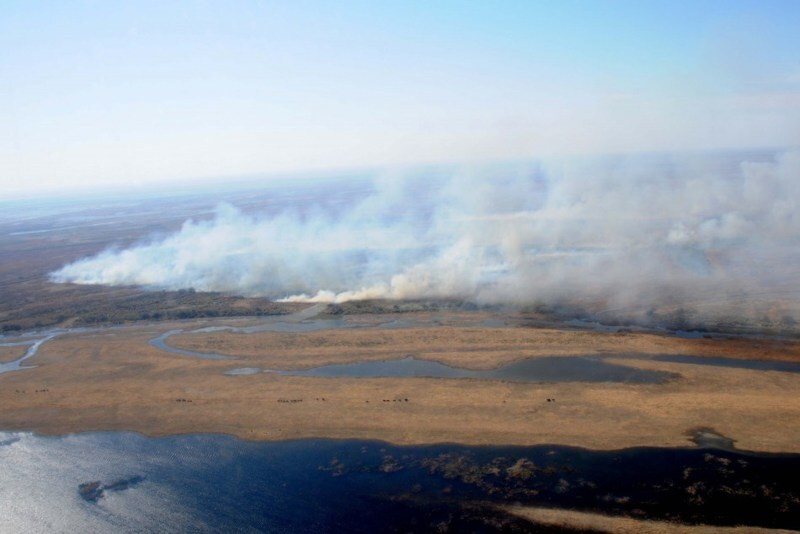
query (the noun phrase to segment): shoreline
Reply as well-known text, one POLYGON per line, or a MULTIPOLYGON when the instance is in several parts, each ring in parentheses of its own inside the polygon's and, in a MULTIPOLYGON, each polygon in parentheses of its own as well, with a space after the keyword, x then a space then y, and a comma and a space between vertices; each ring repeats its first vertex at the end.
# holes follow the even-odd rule
MULTIPOLYGON (((226 433, 248 441, 276 441, 298 439, 376 439, 399 445, 445 443, 472 445, 561 445, 611 451, 633 447, 694 447, 685 432, 705 426, 735 441, 737 448, 758 453, 800 453, 800 373, 708 366, 643 359, 613 358, 619 352, 693 354, 772 360, 800 361, 800 343, 694 339, 631 333, 612 333, 505 327, 475 327, 465 323, 487 314, 421 313, 412 318, 430 324, 422 329, 379 327, 398 315, 361 317, 362 327, 298 332, 261 332, 245 334, 217 331, 178 335, 169 340, 186 339, 179 347, 235 355, 236 360, 207 360, 168 353, 151 346, 148 341, 174 327, 174 322, 65 333, 47 341, 26 364, 38 367, 0 375, 0 428, 51 435, 89 431, 134 431, 153 437, 197 433, 226 433), (529 357, 584 354, 589 353, 626 367, 679 374, 667 383, 641 384, 602 382, 511 382, 465 378, 314 378, 265 373, 225 376, 231 368, 298 369, 340 363, 401 359, 408 355, 466 369, 493 369, 529 357)), ((209 321, 194 321, 198 329, 209 326, 209 321)))
MULTIPOLYGON (((380 501, 405 514, 413 513, 422 520, 431 510, 484 518, 487 525, 497 525, 492 510, 519 515, 535 524, 557 524, 585 532, 585 521, 606 527, 608 532, 706 532, 695 528, 726 529, 733 525, 756 525, 765 532, 782 532, 774 528, 792 526, 797 512, 782 506, 796 502, 796 473, 800 465, 800 455, 753 455, 742 452, 703 448, 677 450, 651 447, 616 451, 596 451, 550 444, 536 447, 497 445, 477 447, 454 443, 437 443, 418 446, 398 446, 384 441, 319 439, 276 443, 250 443, 222 434, 193 434, 152 439, 137 433, 88 432, 61 437, 2 432, 0 451, 19 460, 49 452, 64 460, 45 465, 63 481, 60 493, 74 503, 76 491, 85 500, 96 504, 104 495, 93 490, 122 491, 143 480, 173 481, 192 495, 199 488, 218 490, 220 465, 226 470, 229 496, 242 488, 248 493, 256 483, 264 495, 302 479, 327 489, 326 501, 338 507, 337 498, 344 492, 342 504, 353 503, 352 496, 381 494, 380 501), (749 507, 728 510, 744 498, 749 507), (98 451, 89 457, 92 468, 83 459, 88 451, 98 451), (241 479, 242 466, 252 475, 241 479), (186 462, 169 462, 179 454, 186 462), (711 508, 699 507, 707 497, 711 508), (729 489, 722 494, 715 493, 718 487, 729 489), (166 472, 183 476, 156 476, 166 472)), ((20 482, 43 468, 41 463, 20 461, 15 473, 20 482)), ((158 496, 150 485, 140 496, 158 496)), ((302 487, 293 499, 306 495, 302 487)), ((258 497, 250 503, 259 511, 258 497)))
POLYGON ((0 427, 0 433, 9 433, 30 434, 36 437, 47 439, 59 439, 75 436, 98 434, 132 434, 147 439, 157 440, 186 437, 201 437, 205 436, 235 439, 244 443, 263 444, 290 444, 300 442, 340 443, 344 444, 363 443, 375 446, 386 446, 404 448, 452 447, 470 449, 518 448, 523 449, 548 448, 557 449, 570 449, 602 454, 652 450, 685 451, 714 451, 748 457, 763 458, 791 458, 800 457, 800 451, 794 452, 780 451, 774 452, 724 448, 694 444, 691 440, 689 445, 642 445, 614 448, 596 448, 554 442, 530 443, 484 442, 477 443, 448 441, 416 442, 399 442, 377 438, 369 438, 316 436, 269 439, 260 439, 224 432, 189 431, 176 433, 163 433, 124 429, 96 429, 58 432, 45 432, 34 429, 0 427))

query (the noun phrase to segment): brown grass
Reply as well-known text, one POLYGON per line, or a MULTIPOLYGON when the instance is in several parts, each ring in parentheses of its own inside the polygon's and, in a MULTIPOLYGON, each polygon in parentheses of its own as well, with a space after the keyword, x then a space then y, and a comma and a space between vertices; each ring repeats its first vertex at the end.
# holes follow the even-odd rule
POLYGON ((523 349, 531 354, 552 354, 555 346, 564 354, 622 346, 630 353, 637 344, 647 349, 657 345, 660 352, 675 352, 691 341, 660 336, 611 336, 604 334, 502 328, 438 327, 392 331, 373 327, 302 334, 236 335, 223 333, 182 337, 181 345, 207 349, 215 339, 215 349, 233 353, 250 352, 236 361, 212 361, 164 353, 148 345, 148 339, 179 325, 167 323, 61 336, 45 344, 30 362, 39 368, 0 375, 0 428, 57 433, 92 430, 132 430, 154 435, 199 432, 229 433, 247 439, 270 440, 310 437, 382 439, 398 443, 458 442, 472 444, 564 444, 604 449, 638 446, 691 446, 685 434, 687 429, 704 425, 736 440, 741 449, 800 452, 800 375, 644 361, 625 361, 629 365, 678 372, 683 378, 661 385, 594 383, 531 384, 459 379, 334 379, 284 376, 268 373, 245 376, 224 376, 224 371, 237 367, 296 368, 337 361, 402 357, 411 352, 418 356, 471 367, 492 367, 519 357, 523 349))
POLYGON ((749 359, 800 361, 800 342, 764 339, 686 339, 663 335, 640 333, 625 334, 540 328, 427 327, 420 328, 327 330, 302 334, 267 332, 251 334, 224 332, 179 335, 170 338, 170 345, 194 351, 223 353, 249 360, 254 358, 269 362, 277 369, 294 369, 346 361, 380 360, 406 353, 448 364, 476 368, 492 368, 519 359, 541 356, 560 356, 637 353, 642 354, 658 354, 662 353, 749 359))
POLYGON ((611 516, 600 514, 558 509, 517 506, 503 508, 505 511, 541 525, 571 529, 580 531, 585 530, 622 534, 775 534, 797 532, 783 529, 771 529, 745 526, 735 527, 726 527, 702 525, 688 525, 676 523, 643 520, 621 516, 611 516))
POLYGON ((0 346, 0 363, 6 363, 17 359, 24 355, 29 346, 4 347, 0 346))

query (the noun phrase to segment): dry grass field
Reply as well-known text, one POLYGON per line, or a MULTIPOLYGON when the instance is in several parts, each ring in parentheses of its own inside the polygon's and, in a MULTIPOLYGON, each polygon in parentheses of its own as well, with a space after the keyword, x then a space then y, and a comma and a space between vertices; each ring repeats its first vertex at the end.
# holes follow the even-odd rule
MULTIPOLYGON (((492 328, 468 325, 487 318, 488 314, 453 313, 443 318, 433 314, 413 314, 421 326, 395 329, 371 328, 336 329, 302 334, 275 332, 250 333, 218 332, 179 335, 169 338, 171 346, 199 352, 217 352, 245 359, 267 360, 274 369, 295 369, 332 363, 393 358, 406 353, 447 364, 475 368, 492 368, 519 359, 543 356, 564 356, 606 354, 677 354, 745 359, 800 361, 800 342, 786 340, 742 338, 692 339, 649 333, 613 333, 551 328, 492 328), (443 325, 432 329, 431 324, 443 325)), ((356 325, 391 321, 392 316, 362 316, 349 318, 356 325)))
POLYGON ((27 350, 27 346, 18 346, 6 347, 0 346, 0 363, 4 363, 15 360, 22 356, 27 350))
MULTIPOLYGON (((655 309, 654 324, 674 328, 706 327, 723 331, 768 333, 773 337, 741 337, 712 334, 696 339, 634 331, 606 332, 553 326, 576 316, 574 310, 605 310, 605 303, 576 303, 574 308, 544 309, 536 305, 518 311, 477 309, 457 301, 357 301, 327 307, 318 318, 343 322, 347 327, 299 333, 190 332, 194 329, 218 325, 247 326, 272 321, 298 321, 288 315, 308 306, 185 289, 170 291, 51 283, 48 275, 65 264, 112 247, 122 248, 177 229, 188 216, 210 217, 211 203, 202 199, 177 210, 171 205, 91 208, 72 221, 53 215, 0 223, 0 329, 4 343, 17 341, 19 333, 89 325, 93 330, 60 334, 42 345, 37 355, 24 363, 36 367, 0 375, 0 429, 56 434, 98 430, 135 431, 154 436, 187 433, 225 433, 249 440, 279 440, 316 437, 384 440, 400 444, 451 442, 467 444, 570 445, 604 450, 641 446, 694 446, 690 438, 696 429, 709 428, 732 439, 743 450, 800 453, 800 374, 672 363, 645 359, 660 354, 800 362, 800 340, 796 324, 788 326, 780 305, 756 325, 727 322, 716 325, 687 322, 682 309, 655 309), (674 373, 676 378, 657 384, 594 382, 523 383, 494 380, 416 378, 314 378, 266 372, 232 377, 224 373, 237 368, 297 370, 332 364, 414 358, 474 370, 497 368, 523 358, 603 355, 609 363, 674 373), (168 338, 170 347, 229 355, 230 360, 208 360, 162 351, 149 344, 152 339, 175 328, 188 332, 168 338), (116 224, 118 209, 125 209, 124 224, 116 224), (94 216, 108 224, 90 224, 94 216)), ((561 510, 513 507, 507 511, 545 526, 577 531, 665 533, 765 532, 769 530, 691 526, 561 510)), ((24 355, 29 345, 0 347, 0 364, 24 355)), ((255 197, 252 207, 260 211, 273 200, 255 197)))
POLYGON ((562 528, 570 532, 597 532, 617 534, 779 534, 795 532, 790 530, 762 528, 749 526, 727 527, 704 525, 688 525, 675 523, 636 519, 622 516, 608 516, 600 514, 568 510, 531 507, 516 506, 503 509, 512 514, 532 521, 537 525, 562 528))
POLYGON ((466 379, 403 378, 316 378, 264 373, 230 377, 223 373, 235 368, 298 369, 327 364, 413 356, 467 368, 490 368, 525 357, 605 353, 688 354, 800 361, 800 345, 784 341, 683 339, 671 336, 633 333, 621 334, 539 328, 473 326, 487 314, 403 314, 417 326, 401 330, 380 327, 398 316, 348 318, 351 328, 301 333, 195 333, 170 337, 169 345, 228 354, 236 360, 207 360, 160 351, 147 342, 170 328, 193 329, 209 322, 157 323, 62 335, 44 344, 37 355, 26 362, 37 368, 0 375, 0 428, 56 433, 95 430, 132 430, 151 435, 203 432, 226 433, 257 441, 312 437, 380 439, 398 443, 458 442, 468 444, 557 444, 609 449, 637 446, 692 446, 688 434, 693 428, 708 427, 735 440, 739 449, 800 453, 800 374, 727 368, 630 359, 616 363, 677 373, 681 377, 661 384, 586 383, 582 382, 527 383, 466 379))

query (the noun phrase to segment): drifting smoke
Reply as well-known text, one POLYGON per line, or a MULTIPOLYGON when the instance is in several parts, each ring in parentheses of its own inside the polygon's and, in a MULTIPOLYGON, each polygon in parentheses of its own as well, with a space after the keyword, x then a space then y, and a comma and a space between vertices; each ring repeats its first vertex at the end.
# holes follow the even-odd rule
POLYGON ((613 157, 503 168, 453 172, 449 179, 424 181, 394 177, 375 180, 374 190, 339 210, 288 211, 268 217, 247 215, 228 205, 219 206, 213 221, 187 221, 175 235, 120 251, 110 250, 65 266, 51 275, 54 281, 84 284, 135 285, 172 289, 193 288, 299 301, 334 302, 371 298, 395 299, 453 297, 484 303, 509 303, 590 310, 598 316, 679 313, 697 318, 762 318, 791 324, 797 314, 800 249, 800 151, 777 154, 613 157))

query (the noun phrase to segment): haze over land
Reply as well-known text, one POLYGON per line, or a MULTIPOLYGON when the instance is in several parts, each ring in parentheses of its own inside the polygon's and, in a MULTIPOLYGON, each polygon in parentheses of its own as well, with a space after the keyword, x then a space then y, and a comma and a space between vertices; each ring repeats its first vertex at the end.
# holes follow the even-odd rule
POLYGON ((82 191, 163 189, 187 193, 246 178, 268 190, 278 176, 320 178, 372 173, 374 184, 337 203, 309 191, 307 201, 262 212, 222 204, 213 219, 189 212, 183 227, 96 254, 96 249, 68 259, 52 274, 52 281, 225 292, 281 299, 339 302, 355 298, 451 297, 485 303, 509 303, 606 319, 618 318, 691 324, 742 321, 793 331, 798 317, 796 259, 800 121, 799 11, 793 2, 734 0, 727 2, 610 2, 406 3, 390 6, 356 2, 280 4, 240 1, 183 6, 157 3, 52 5, 46 10, 7 5, 0 18, 0 45, 15 52, 0 59, 0 153, 1 193, 10 198, 82 191))
POLYGON ((800 522, 800 72, 800 3, 795 0, 544 0, 400 2, 243 0, 11 2, 0 7, 0 531, 364 531, 428 532, 570 530, 710 532, 796 527, 800 522))
POLYGON ((84 284, 131 285, 171 289, 189 288, 309 302, 337 302, 368 298, 410 299, 427 298, 456 298, 491 304, 506 303, 551 307, 568 306, 610 316, 670 310, 687 320, 768 319, 792 328, 800 306, 797 282, 800 182, 800 151, 789 151, 627 156, 554 160, 546 163, 460 167, 407 176, 394 174, 377 177, 371 186, 330 204, 323 198, 309 198, 309 205, 269 214, 243 213, 231 205, 220 204, 212 220, 188 220, 178 232, 73 262, 52 274, 54 281, 84 284))

